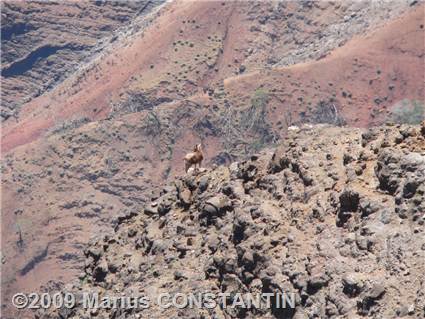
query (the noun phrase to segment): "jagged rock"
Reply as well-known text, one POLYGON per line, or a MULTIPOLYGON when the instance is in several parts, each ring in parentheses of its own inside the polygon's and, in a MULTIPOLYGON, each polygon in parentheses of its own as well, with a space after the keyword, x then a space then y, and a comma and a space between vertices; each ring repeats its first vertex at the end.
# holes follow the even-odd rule
POLYGON ((166 195, 162 197, 161 197, 159 201, 157 210, 160 215, 164 215, 168 213, 171 210, 173 202, 174 202, 174 196, 166 195))
POLYGON ((354 159, 352 155, 348 153, 344 153, 343 158, 343 164, 346 165, 352 162, 354 159))
POLYGON ((226 274, 223 279, 222 284, 223 290, 228 293, 233 294, 244 292, 246 289, 242 282, 240 280, 237 275, 231 274, 226 274))
POLYGON ((345 276, 344 276, 342 280, 343 286, 343 292, 350 297, 354 297, 361 293, 364 287, 364 284, 362 279, 360 275, 356 273, 350 273, 345 276))
POLYGON ((148 205, 144 208, 144 213, 147 215, 154 215, 158 214, 158 207, 159 206, 150 204, 148 205))
POLYGON ((191 202, 191 198, 192 196, 190 190, 186 189, 185 189, 181 191, 178 196, 182 205, 187 208, 188 207, 190 206, 191 202))
POLYGON ((94 268, 93 275, 95 281, 99 282, 103 281, 108 273, 108 265, 106 261, 107 260, 103 258, 96 264, 98 265, 94 268))
POLYGON ((343 212, 353 212, 357 211, 359 204, 360 197, 358 192, 354 191, 350 189, 345 189, 340 196, 340 210, 343 212))
POLYGON ((362 146, 364 147, 372 141, 376 139, 378 135, 378 133, 372 130, 368 130, 368 131, 364 133, 363 132, 361 136, 362 140, 362 146))
POLYGON ((328 275, 324 274, 318 274, 308 278, 307 283, 307 291, 308 291, 312 294, 313 294, 318 290, 325 286, 329 281, 330 279, 328 275))
POLYGON ((213 215, 221 213, 230 208, 231 208, 231 204, 227 196, 223 195, 217 195, 207 200, 204 206, 204 210, 209 212, 209 213, 213 215))
POLYGON ((209 180, 208 176, 204 176, 200 179, 198 188, 201 193, 207 190, 209 184, 209 180))
POLYGON ((284 169, 289 167, 290 162, 288 158, 286 157, 286 153, 284 149, 282 147, 278 148, 277 148, 275 152, 274 152, 270 161, 268 169, 269 173, 277 173, 283 170, 284 169))
POLYGON ((363 218, 364 217, 365 217, 375 213, 382 209, 383 209, 382 205, 376 202, 370 200, 366 198, 361 198, 359 204, 359 210, 361 213, 363 218))
POLYGON ((358 313, 362 315, 366 315, 370 312, 369 311, 385 293, 385 287, 381 284, 375 283, 365 292, 361 300, 357 302, 359 303, 357 304, 358 312, 358 313))
POLYGON ((243 179, 245 182, 252 181, 257 173, 257 168, 252 162, 248 161, 244 162, 243 162, 238 165, 238 170, 237 174, 238 178, 243 179))
POLYGON ((343 226, 351 215, 351 213, 356 212, 358 209, 360 198, 359 193, 350 189, 345 189, 341 194, 339 197, 339 203, 340 207, 336 222, 337 226, 343 226))
POLYGON ((379 186, 382 190, 387 191, 391 194, 395 193, 399 185, 399 176, 401 173, 398 169, 398 164, 400 160, 399 155, 395 154, 389 150, 385 150, 379 155, 376 169, 375 167, 375 172, 378 178, 379 182, 379 186))

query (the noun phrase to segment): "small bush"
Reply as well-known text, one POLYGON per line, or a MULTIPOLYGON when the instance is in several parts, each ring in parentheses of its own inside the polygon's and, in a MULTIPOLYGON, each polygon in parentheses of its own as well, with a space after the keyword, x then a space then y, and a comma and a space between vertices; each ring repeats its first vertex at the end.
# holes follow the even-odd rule
POLYGON ((251 99, 251 105, 255 108, 263 108, 265 107, 267 103, 269 98, 268 96, 268 92, 261 88, 258 88, 254 93, 253 97, 251 99))
POLYGON ((425 111, 424 104, 419 101, 415 100, 409 100, 405 99, 396 104, 393 108, 392 112, 390 116, 391 121, 397 123, 416 124, 420 124, 425 118, 425 111))
POLYGON ((57 134, 61 133, 78 128, 79 127, 90 122, 90 119, 87 117, 83 117, 81 118, 76 118, 64 121, 63 121, 59 123, 51 129, 51 133, 53 134, 57 134))

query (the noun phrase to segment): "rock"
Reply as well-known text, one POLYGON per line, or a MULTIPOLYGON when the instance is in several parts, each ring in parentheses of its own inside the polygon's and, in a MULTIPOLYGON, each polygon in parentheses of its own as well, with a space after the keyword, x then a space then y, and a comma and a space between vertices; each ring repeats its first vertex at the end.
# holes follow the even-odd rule
MULTIPOLYGON (((159 193, 150 191, 145 200, 128 209, 135 212, 116 226, 108 235, 92 241, 86 250, 84 276, 80 276, 73 289, 80 292, 95 289, 107 294, 138 292, 145 293, 163 291, 186 293, 205 291, 234 293, 239 292, 294 292, 296 308, 279 309, 272 303, 270 309, 246 309, 236 308, 231 311, 218 307, 210 312, 168 308, 169 316, 176 317, 226 316, 230 318, 290 318, 297 317, 334 318, 356 316, 386 318, 409 311, 399 307, 416 303, 411 316, 420 316, 421 284, 416 280, 421 275, 419 267, 425 244, 422 238, 425 186, 422 165, 416 156, 407 156, 420 146, 421 136, 410 136, 399 144, 391 143, 385 151, 378 145, 385 136, 391 141, 401 128, 395 125, 371 130, 376 133, 376 145, 361 147, 360 130, 327 126, 299 130, 297 134, 282 142, 282 153, 263 150, 236 165, 211 167, 193 176, 177 177, 171 187, 167 187, 159 193), (357 159, 346 165, 335 160, 345 153, 357 159), (349 179, 357 165, 364 169, 362 178, 349 179), (378 166, 378 161, 382 165, 377 171, 377 180, 369 179, 370 169, 378 166), (420 293, 414 301, 403 295, 404 290, 420 293), (396 182, 393 195, 388 191, 394 178, 396 182), (401 288, 386 291, 395 283, 401 288), (141 208, 145 209, 146 214, 138 214, 141 208), (325 161, 326 153, 331 160, 325 161)), ((109 309, 99 309, 97 317, 107 318, 116 316, 124 318, 138 314, 133 312, 119 314, 109 309)), ((149 318, 161 317, 164 311, 153 304, 142 313, 149 318)), ((137 193, 127 189, 122 200, 128 202, 136 198, 137 193)), ((69 210, 84 208, 83 201, 67 202, 71 203, 69 210)), ((84 318, 84 309, 77 305, 74 317, 84 318)), ((102 205, 88 204, 88 210, 102 205)), ((107 211, 107 204, 99 212, 107 211)))
POLYGON ((223 194, 221 194, 208 199, 202 207, 202 211, 199 218, 206 220, 208 225, 215 221, 219 217, 223 215, 224 213, 232 208, 231 202, 227 196, 223 194))
POLYGON ((224 292, 232 294, 241 293, 245 290, 245 288, 243 284, 240 280, 237 275, 233 274, 226 274, 223 279, 222 284, 223 290, 224 292))
POLYGON ((368 314, 370 310, 385 293, 385 288, 382 284, 378 283, 374 283, 364 294, 361 300, 359 301, 358 302, 357 306, 359 314, 364 315, 368 314))
POLYGON ((358 192, 355 191, 350 189, 345 189, 342 193, 339 198, 340 202, 340 211, 345 212, 356 212, 358 208, 359 204, 360 197, 358 192))
POLYGON ((413 172, 421 168, 423 169, 425 165, 425 156, 418 153, 414 153, 412 152, 402 157, 400 161, 400 165, 401 169, 402 169, 409 172, 413 172))
POLYGON ((352 162, 354 159, 352 155, 348 153, 344 153, 343 158, 343 165, 346 165, 352 162))
POLYGON ((307 292, 310 294, 314 294, 319 290, 328 284, 330 278, 328 275, 324 274, 315 274, 317 275, 310 276, 307 281, 307 292))
POLYGON ((344 225, 348 220, 351 215, 350 213, 355 212, 358 210, 360 199, 359 193, 350 189, 345 189, 341 194, 339 197, 339 207, 340 205, 338 216, 337 214, 337 219, 336 224, 340 227, 344 225))
POLYGON ((370 129, 367 132, 363 133, 361 137, 362 137, 362 146, 364 147, 368 144, 376 139, 378 135, 378 133, 370 129))
POLYGON ((177 270, 177 271, 174 272, 174 279, 176 280, 187 279, 187 278, 182 272, 177 270))
POLYGON ((181 205, 187 209, 191 205, 192 199, 192 195, 189 189, 185 189, 180 192, 179 193, 178 195, 181 205))
POLYGON ((390 194, 394 194, 399 186, 400 181, 399 179, 400 171, 398 168, 398 164, 400 161, 399 155, 394 153, 389 150, 384 150, 378 157, 377 165, 375 168, 375 173, 378 178, 379 182, 379 187, 383 190, 389 192, 390 194))
POLYGON ((154 205, 150 204, 146 206, 145 205, 144 212, 145 214, 151 216, 151 215, 155 215, 158 214, 158 209, 157 205, 154 205))
POLYGON ((399 143, 403 142, 404 138, 404 136, 400 134, 399 134, 394 138, 394 142, 397 144, 401 144, 399 143))
POLYGON ((290 163, 289 159, 286 156, 286 152, 283 147, 281 147, 276 149, 276 150, 273 154, 271 159, 269 163, 268 172, 274 174, 279 172, 286 168, 288 168, 290 163))
POLYGON ((108 273, 108 265, 104 257, 98 263, 93 272, 93 279, 94 277, 95 281, 100 282, 104 281, 105 278, 108 273))
POLYGON ((404 198, 408 199, 412 198, 415 194, 419 186, 419 181, 417 180, 413 180, 413 179, 411 180, 407 180, 404 184, 403 188, 402 195, 404 198))
POLYGON ((237 162, 232 162, 229 167, 229 169, 231 176, 236 177, 238 175, 239 169, 239 163, 237 162))
POLYGON ((257 173, 257 168, 252 162, 248 161, 247 161, 239 164, 239 169, 237 175, 238 178, 242 179, 246 182, 251 181, 253 180, 257 173))
POLYGON ((225 194, 227 196, 231 196, 233 195, 235 190, 234 189, 233 185, 229 183, 225 183, 227 184, 224 184, 221 190, 223 194, 225 194))
POLYGON ((102 255, 103 257, 103 251, 102 247, 99 246, 94 244, 86 249, 85 254, 87 256, 91 256, 96 262, 102 255))
POLYGON ((385 286, 379 283, 374 283, 376 284, 373 284, 367 296, 370 298, 375 300, 380 298, 385 292, 385 286))
POLYGON ((379 203, 372 201, 366 198, 361 198, 359 204, 359 211, 361 212, 362 216, 362 217, 366 217, 377 212, 383 208, 379 203))
POLYGON ((174 196, 170 195, 164 195, 159 199, 158 206, 157 210, 160 215, 164 215, 168 213, 171 209, 172 208, 173 200, 174 196))
POLYGON ((121 265, 122 260, 121 260, 114 256, 113 258, 109 258, 107 259, 108 271, 112 273, 116 273, 119 269, 121 265))
POLYGON ((211 198, 206 201, 205 206, 209 206, 213 208, 208 208, 210 212, 220 213, 231 208, 231 203, 228 197, 224 195, 218 195, 211 198))
POLYGON ((202 176, 199 182, 199 184, 198 188, 200 193, 201 193, 207 190, 209 184, 209 180, 208 176, 202 176))
POLYGON ((360 275, 356 273, 350 273, 346 275, 345 275, 342 280, 343 286, 343 292, 348 296, 352 298, 355 297, 361 293, 364 288, 364 284, 362 279, 360 275))
POLYGON ((417 133, 416 129, 412 127, 407 127, 409 128, 405 128, 401 130, 400 129, 400 133, 403 137, 405 139, 409 137, 412 137, 416 135, 417 133))

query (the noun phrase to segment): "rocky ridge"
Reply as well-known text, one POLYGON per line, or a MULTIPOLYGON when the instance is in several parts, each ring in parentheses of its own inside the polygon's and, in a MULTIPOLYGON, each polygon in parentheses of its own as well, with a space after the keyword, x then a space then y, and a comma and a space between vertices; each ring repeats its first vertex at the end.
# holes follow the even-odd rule
POLYGON ((84 270, 77 281, 64 287, 62 291, 125 295, 144 294, 153 298, 160 293, 191 293, 204 291, 223 292, 269 292, 290 291, 296 293, 296 309, 278 309, 273 303, 271 309, 220 308, 164 309, 154 306, 144 310, 101 309, 89 313, 80 307, 70 310, 38 314, 37 318, 87 318, 94 314, 100 318, 182 317, 189 318, 351 318, 359 316, 378 318, 410 317, 421 318, 425 314, 423 261, 425 257, 424 225, 425 219, 425 122, 422 126, 390 125, 365 130, 333 127, 328 125, 306 126, 291 132, 286 140, 276 149, 267 149, 243 161, 190 173, 175 180, 163 188, 158 196, 153 196, 142 211, 125 214, 117 218, 115 230, 92 240, 85 251, 86 260, 84 270))

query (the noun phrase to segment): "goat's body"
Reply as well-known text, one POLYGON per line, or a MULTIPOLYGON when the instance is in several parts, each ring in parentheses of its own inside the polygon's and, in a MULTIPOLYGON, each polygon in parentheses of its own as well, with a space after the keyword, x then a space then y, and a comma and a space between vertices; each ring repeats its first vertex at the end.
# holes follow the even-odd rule
POLYGON ((200 145, 196 145, 193 152, 189 153, 184 157, 185 167, 185 172, 188 172, 189 168, 193 165, 195 168, 196 171, 196 166, 197 164, 199 169, 201 165, 203 158, 203 154, 201 149, 201 145, 199 144, 200 145))

